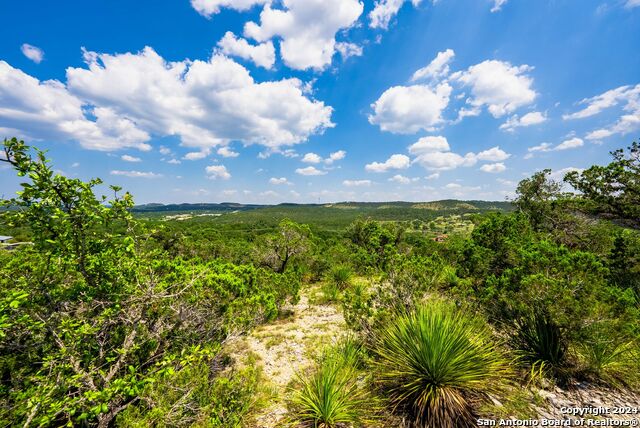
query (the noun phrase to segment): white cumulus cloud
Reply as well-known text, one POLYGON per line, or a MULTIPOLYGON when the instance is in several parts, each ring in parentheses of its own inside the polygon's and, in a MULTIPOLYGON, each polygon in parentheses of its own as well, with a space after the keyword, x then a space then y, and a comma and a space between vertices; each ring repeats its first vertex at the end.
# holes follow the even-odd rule
POLYGON ((330 165, 337 161, 344 159, 346 156, 346 151, 342 150, 341 150, 334 152, 330 153, 329 157, 324 160, 325 164, 330 165))
POLYGON ((272 177, 271 179, 270 177, 269 183, 275 185, 281 185, 286 184, 288 185, 293 184, 289 182, 287 178, 283 177, 278 178, 274 177, 272 177))
POLYGON ((141 162, 141 158, 125 154, 126 155, 122 155, 121 158, 122 160, 128 162, 132 162, 136 163, 137 162, 141 162))
POLYGON ((207 178, 214 180, 217 179, 227 180, 231 178, 231 174, 229 173, 224 165, 213 165, 206 167, 205 171, 207 175, 207 178))
POLYGON ((25 57, 26 57, 37 64, 41 63, 44 58, 44 51, 36 46, 31 45, 27 43, 21 44, 21 51, 25 57))
POLYGON ((226 146, 222 147, 217 150, 217 154, 226 158, 234 158, 239 156, 239 153, 232 150, 229 147, 226 146))
POLYGON ((136 124, 153 134, 179 136, 184 146, 207 148, 226 145, 231 141, 239 141, 245 144, 260 144, 273 150, 303 142, 312 134, 322 132, 325 128, 333 126, 330 120, 332 109, 321 102, 310 100, 303 93, 303 84, 297 78, 257 83, 243 66, 222 55, 214 55, 207 61, 167 62, 148 46, 141 53, 112 55, 85 52, 88 68, 67 68, 67 83, 70 91, 88 102, 109 107, 118 113, 134 120, 136 124))
POLYGON ((504 171, 507 169, 504 163, 494 163, 490 164, 486 164, 481 166, 480 169, 481 171, 489 173, 499 173, 504 171))
POLYGON ((503 161, 509 158, 511 155, 502 150, 499 146, 497 146, 481 152, 476 155, 477 160, 493 162, 503 161))
POLYGON ((240 11, 244 11, 248 10, 255 5, 259 5, 268 3, 272 0, 191 0, 192 7, 200 14, 208 18, 215 14, 219 13, 222 8, 228 8, 240 11))
MULTIPOLYGON (((390 22, 397 14, 400 9, 407 0, 376 0, 373 10, 369 13, 370 25, 371 28, 378 28, 387 29, 390 22)), ((414 6, 418 6, 423 0, 411 0, 411 2, 414 6)))
POLYGON ((454 73, 451 78, 470 88, 472 96, 467 101, 471 106, 479 108, 485 105, 494 117, 498 118, 510 113, 523 106, 529 105, 536 99, 537 93, 532 89, 533 79, 525 73, 534 69, 528 65, 514 66, 507 62, 495 60, 488 60, 470 67, 466 71, 454 73))
POLYGON ((354 43, 346 42, 337 42, 335 48, 345 60, 351 57, 358 56, 363 56, 363 47, 354 43))
POLYGON ((326 171, 322 171, 312 166, 310 166, 303 168, 299 168, 295 170, 296 173, 301 175, 308 176, 317 176, 326 175, 327 173, 326 171))
POLYGON ((449 65, 455 55, 454 51, 451 48, 438 53, 435 59, 428 65, 416 71, 412 76, 411 81, 416 81, 428 79, 440 79, 449 75, 450 71, 449 65))
POLYGON ((605 110, 614 107, 618 105, 622 105, 622 113, 617 121, 608 126, 591 131, 585 138, 589 140, 600 140, 615 135, 626 135, 640 130, 640 84, 633 86, 624 86, 613 89, 591 98, 584 99, 578 104, 586 104, 586 107, 574 113, 562 116, 566 120, 587 118, 596 115, 605 110))
POLYGON ((272 68, 275 62, 275 49, 273 43, 269 41, 256 45, 252 45, 245 39, 236 37, 232 32, 228 31, 218 43, 218 46, 221 52, 226 55, 235 56, 254 62, 258 66, 268 69, 272 68))
POLYGON ((544 113, 535 111, 537 112, 531 112, 526 114, 521 117, 517 115, 512 116, 504 123, 500 127, 501 130, 512 132, 517 128, 522 127, 527 127, 543 123, 547 121, 547 117, 544 113))
POLYGON ((68 91, 64 84, 56 80, 40 81, 0 60, 0 127, 14 130, 27 139, 45 139, 57 141, 78 141, 84 148, 104 151, 131 148, 147 150, 151 148, 147 143, 151 136, 139 127, 137 123, 108 106, 90 107, 82 99, 68 91), (87 116, 87 112, 93 113, 94 121, 87 116))
POLYGON ((151 172, 144 172, 133 170, 126 171, 120 170, 113 170, 109 172, 111 175, 120 176, 124 176, 132 178, 141 178, 150 179, 161 178, 163 174, 159 174, 151 172))
POLYGON ((371 185, 372 184, 371 180, 343 180, 343 185, 347 187, 367 187, 371 185))
POLYGON ((411 161, 409 157, 405 155, 399 154, 393 154, 384 163, 374 162, 365 166, 365 170, 370 172, 381 173, 396 169, 407 169, 411 165, 411 161))
POLYGON ((420 155, 425 153, 442 152, 450 151, 450 147, 446 138, 442 136, 428 136, 420 138, 416 143, 410 145, 408 149, 410 154, 416 155, 420 155))
POLYGON ((318 155, 314 153, 306 153, 302 159, 302 162, 316 164, 322 162, 323 158, 318 155))
POLYGON ((427 85, 397 86, 387 89, 372 106, 374 113, 368 117, 370 123, 379 126, 381 130, 402 134, 409 134, 424 130, 430 131, 443 122, 442 112, 448 105, 452 87, 446 83, 442 83, 433 88, 427 85))
POLYGON ((244 28, 244 35, 260 42, 265 42, 275 37, 281 38, 279 46, 280 54, 285 64, 291 68, 301 70, 314 69, 321 70, 330 64, 336 51, 336 33, 353 26, 363 12, 364 5, 359 0, 282 0, 283 9, 274 9, 270 3, 266 5, 260 15, 260 23, 248 22, 244 28))

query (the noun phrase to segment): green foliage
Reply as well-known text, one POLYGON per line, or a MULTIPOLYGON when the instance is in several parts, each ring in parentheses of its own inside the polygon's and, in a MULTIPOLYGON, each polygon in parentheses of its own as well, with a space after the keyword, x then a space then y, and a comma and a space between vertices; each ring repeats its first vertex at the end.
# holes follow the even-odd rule
POLYGON ((294 273, 279 274, 248 266, 239 266, 218 261, 205 263, 197 259, 169 258, 168 251, 147 247, 144 238, 149 233, 128 214, 133 202, 129 194, 110 201, 94 196, 93 189, 100 181, 84 182, 54 174, 42 152, 33 157, 30 149, 22 141, 5 141, 5 159, 27 180, 17 197, 5 203, 13 208, 3 214, 7 224, 28 228, 34 245, 1 256, 3 261, 0 272, 0 371, 3 381, 0 391, 0 422, 4 425, 70 426, 77 425, 108 427, 123 410, 141 405, 141 395, 149 386, 204 359, 213 358, 229 332, 243 331, 258 323, 274 319, 283 304, 297 299, 299 279, 294 273))
POLYGON ((569 344, 566 334, 559 325, 552 320, 548 313, 538 310, 516 320, 514 324, 514 333, 511 341, 521 357, 530 367, 534 378, 540 375, 550 375, 560 380, 566 380, 570 363, 568 351, 569 344))
POLYGON ((311 244, 311 240, 312 236, 310 228, 306 225, 301 225, 284 218, 280 223, 277 231, 273 234, 265 237, 256 247, 259 260, 262 260, 263 265, 270 267, 275 271, 279 273, 283 273, 294 258, 307 252, 311 244))
POLYGON ((329 274, 329 280, 334 283, 339 290, 343 290, 347 288, 353 275, 351 270, 348 266, 340 265, 332 268, 329 274))
POLYGON ((368 268, 374 268, 385 270, 389 261, 398 251, 398 247, 402 241, 405 230, 403 225, 396 223, 382 223, 368 219, 367 220, 359 219, 347 228, 345 235, 353 245, 354 252, 352 258, 355 267, 361 271, 365 271, 368 268))
POLYGON ((599 322, 590 326, 585 333, 585 337, 577 346, 577 353, 580 361, 582 374, 588 378, 614 386, 630 386, 637 385, 640 380, 640 350, 636 342, 618 333, 614 325, 610 322, 599 322))
POLYGON ((606 166, 593 166, 579 173, 576 171, 570 172, 564 179, 581 193, 575 197, 582 207, 591 212, 620 219, 636 229, 640 227, 640 144, 634 141, 628 149, 628 155, 621 149, 612 152, 613 162, 606 166))
POLYGON ((563 196, 561 192, 562 188, 562 183, 550 179, 551 169, 546 169, 542 171, 537 172, 530 178, 520 181, 516 190, 516 197, 513 202, 517 209, 527 217, 532 227, 536 230, 543 230, 550 227, 557 219, 558 214, 555 208, 556 202, 563 196))
POLYGON ((297 382, 292 391, 293 393, 290 404, 292 422, 311 427, 339 428, 345 426, 362 427, 367 426, 375 420, 378 409, 377 401, 369 392, 359 378, 358 368, 361 348, 352 338, 348 338, 334 348, 327 351, 320 362, 307 374, 298 373, 297 382))
POLYGON ((393 403, 411 416, 417 426, 450 428, 465 426, 475 426, 474 410, 470 401, 471 393, 481 398, 485 394, 496 390, 507 374, 507 364, 501 352, 495 344, 488 328, 480 319, 462 312, 450 304, 439 301, 432 301, 405 315, 398 316, 385 328, 379 332, 374 350, 377 357, 376 371, 379 381, 388 392, 393 403))
POLYGON ((220 363, 217 358, 202 360, 183 368, 172 375, 163 377, 146 387, 140 394, 140 405, 129 407, 116 417, 117 426, 134 427, 198 427, 235 428, 244 425, 249 417, 263 404, 265 392, 260 389, 261 373, 251 358, 246 361, 243 368, 228 370, 222 373, 217 373, 211 369, 220 363))

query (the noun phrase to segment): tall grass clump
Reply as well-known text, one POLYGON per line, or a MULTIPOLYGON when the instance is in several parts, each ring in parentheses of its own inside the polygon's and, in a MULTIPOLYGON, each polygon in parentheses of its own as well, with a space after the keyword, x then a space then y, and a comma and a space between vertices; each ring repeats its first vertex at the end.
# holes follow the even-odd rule
POLYGON ((382 385, 387 391, 395 407, 409 414, 417 427, 452 428, 476 426, 472 402, 486 398, 488 393, 496 392, 508 374, 508 365, 502 353, 493 341, 491 332, 482 320, 457 309, 454 305, 437 300, 418 306, 414 311, 397 317, 378 333, 374 350, 377 357, 377 374, 382 385))
POLYGON ((614 386, 636 386, 640 381, 640 350, 636 342, 626 337, 618 335, 602 322, 593 325, 587 330, 587 335, 577 347, 577 352, 580 362, 582 374, 589 378, 614 386))
POLYGON ((347 338, 342 344, 326 353, 322 360, 308 373, 299 373, 290 403, 290 421, 292 425, 319 428, 358 427, 367 426, 374 421, 377 407, 376 400, 369 392, 360 376, 357 368, 362 350, 360 345, 352 338, 347 338))
POLYGON ((564 331, 551 317, 546 311, 537 310, 515 320, 512 341, 513 345, 521 360, 530 366, 532 379, 535 380, 542 377, 551 377, 561 381, 566 381, 569 375, 570 362, 569 357, 569 341, 564 331))
POLYGON ((350 284, 351 279, 353 275, 352 270, 347 266, 339 265, 332 268, 329 273, 329 280, 334 283, 337 288, 342 291, 347 288, 350 284))

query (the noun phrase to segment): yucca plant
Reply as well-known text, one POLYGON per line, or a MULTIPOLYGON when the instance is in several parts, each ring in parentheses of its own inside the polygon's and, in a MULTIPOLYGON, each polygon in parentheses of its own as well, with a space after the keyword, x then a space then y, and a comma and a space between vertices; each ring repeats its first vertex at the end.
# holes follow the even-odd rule
POLYGON ((530 366, 532 380, 542 377, 550 376, 561 381, 567 380, 569 364, 568 340, 564 331, 551 317, 546 311, 536 310, 525 316, 521 317, 514 321, 513 329, 512 344, 523 361, 530 366))
POLYGON ((353 275, 352 270, 348 266, 340 265, 332 268, 329 275, 329 280, 335 284, 339 290, 343 290, 347 288, 353 275))
POLYGON ((377 372, 379 380, 388 393, 397 410, 401 409, 410 414, 417 427, 451 428, 476 426, 472 403, 474 399, 485 399, 488 393, 495 392, 508 375, 508 365, 502 353, 493 341, 491 332, 482 320, 459 310, 454 305, 441 301, 433 301, 420 306, 412 312, 396 318, 378 334, 374 351, 377 357, 377 372))
POLYGON ((609 330, 605 324, 597 323, 587 330, 587 336, 577 347, 577 352, 585 375, 615 386, 635 384, 640 380, 639 372, 640 366, 638 359, 638 347, 635 342, 624 337, 617 336, 609 330))
POLYGON ((361 350, 360 346, 355 340, 347 338, 336 348, 329 351, 310 373, 297 375, 297 384, 294 388, 290 404, 291 413, 290 422, 299 426, 319 428, 358 427, 374 421, 377 407, 375 398, 370 395, 363 382, 359 378, 359 374, 356 368, 361 350))

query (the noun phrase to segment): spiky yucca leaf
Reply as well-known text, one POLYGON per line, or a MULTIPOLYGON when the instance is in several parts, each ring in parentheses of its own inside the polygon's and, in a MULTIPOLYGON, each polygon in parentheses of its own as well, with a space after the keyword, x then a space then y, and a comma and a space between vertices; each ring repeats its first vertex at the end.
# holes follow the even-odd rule
POLYGON ((470 402, 471 397, 481 398, 498 389, 501 381, 508 372, 506 360, 492 340, 491 333, 484 322, 457 309, 453 305, 440 301, 433 301, 417 308, 414 312, 398 317, 379 333, 375 349, 378 359, 378 378, 387 390, 394 404, 412 414, 415 424, 420 427, 454 428, 475 425, 473 408, 470 402))
POLYGON ((308 374, 297 373, 297 384, 290 402, 292 422, 316 428, 358 427, 375 420, 377 409, 377 400, 369 394, 366 388, 358 378, 358 372, 356 368, 361 350, 359 344, 352 338, 347 338, 335 348, 328 351, 321 362, 308 374))

